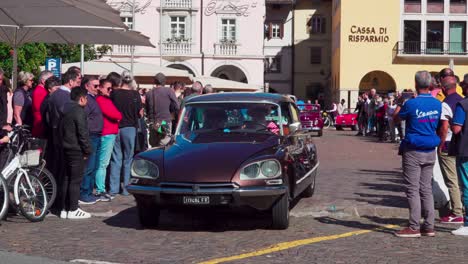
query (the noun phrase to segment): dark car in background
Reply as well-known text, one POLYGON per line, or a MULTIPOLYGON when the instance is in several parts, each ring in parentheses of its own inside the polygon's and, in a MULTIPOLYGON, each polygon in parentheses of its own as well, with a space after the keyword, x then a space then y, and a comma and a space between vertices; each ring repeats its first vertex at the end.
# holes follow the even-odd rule
POLYGON ((315 188, 315 179, 319 164, 316 148, 312 141, 310 134, 301 130, 298 108, 290 98, 281 95, 257 93, 223 93, 198 96, 189 100, 182 112, 172 144, 165 147, 151 149, 137 155, 134 159, 131 170, 132 180, 126 189, 135 196, 140 222, 145 227, 154 227, 158 224, 161 208, 178 206, 201 207, 241 207, 246 206, 259 210, 267 210, 271 213, 272 229, 286 229, 289 224, 289 207, 292 200, 302 195, 308 197, 313 195, 315 188))
POLYGON ((302 129, 307 130, 313 132, 317 132, 320 138, 323 134, 324 120, 323 120, 321 112, 320 105, 316 104, 299 104, 298 107, 300 110, 300 120, 302 125, 302 129))

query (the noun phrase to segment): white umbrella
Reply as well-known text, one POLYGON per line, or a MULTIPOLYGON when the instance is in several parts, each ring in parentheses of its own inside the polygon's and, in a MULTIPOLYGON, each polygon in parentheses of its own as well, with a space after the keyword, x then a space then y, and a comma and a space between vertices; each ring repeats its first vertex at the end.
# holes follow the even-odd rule
POLYGON ((13 50, 13 85, 16 85, 17 57, 17 48, 23 44, 31 42, 59 43, 78 44, 115 44, 132 45, 153 46, 150 42, 148 38, 137 32, 128 30, 121 20, 118 12, 111 7, 103 0, 7 0, 0 0, 0 42, 5 42, 12 46, 13 50))
POLYGON ((259 91, 264 90, 260 86, 229 80, 227 80, 211 76, 199 76, 201 77, 197 77, 193 78, 193 82, 198 81, 204 86, 208 84, 212 85, 212 86, 214 90, 233 91, 259 91))

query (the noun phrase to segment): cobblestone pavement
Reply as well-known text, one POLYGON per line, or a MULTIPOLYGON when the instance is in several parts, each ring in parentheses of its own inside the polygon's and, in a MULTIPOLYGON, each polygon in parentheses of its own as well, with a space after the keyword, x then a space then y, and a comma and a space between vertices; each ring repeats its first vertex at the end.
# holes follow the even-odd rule
POLYGON ((196 263, 225 257, 234 256, 232 263, 431 263, 445 261, 466 263, 466 239, 452 236, 449 231, 456 227, 437 225, 437 238, 427 238, 404 240, 393 237, 390 229, 381 229, 366 233, 343 237, 333 236, 373 229, 389 224, 404 225, 407 212, 401 181, 399 159, 396 155, 396 147, 391 144, 376 143, 373 138, 354 137, 354 132, 326 130, 323 138, 316 138, 321 163, 316 194, 311 198, 299 200, 292 212, 290 229, 282 231, 269 230, 269 215, 246 211, 175 210, 163 212, 160 227, 156 230, 141 230, 137 220, 133 197, 118 196, 114 201, 85 207, 84 209, 94 212, 96 217, 81 221, 62 220, 52 216, 41 223, 30 223, 18 216, 11 217, 0 226, 0 249, 35 256, 67 261, 79 259, 96 260, 120 263, 196 263), (267 254, 259 254, 259 250, 280 243, 310 238, 318 238, 295 248, 294 243, 282 244, 267 254), (259 255, 241 259, 237 256, 251 252, 259 255))

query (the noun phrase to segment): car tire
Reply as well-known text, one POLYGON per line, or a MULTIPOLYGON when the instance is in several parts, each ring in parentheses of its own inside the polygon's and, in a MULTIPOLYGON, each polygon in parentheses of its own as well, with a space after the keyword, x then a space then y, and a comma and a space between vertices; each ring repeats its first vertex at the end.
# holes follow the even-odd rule
POLYGON ((356 124, 351 127, 352 131, 357 131, 359 129, 357 124, 356 124))
POLYGON ((312 178, 312 183, 308 186, 306 188, 302 193, 302 196, 306 198, 308 198, 312 197, 315 191, 316 181, 316 176, 315 176, 313 177, 312 178))
POLYGON ((321 137, 323 136, 323 132, 321 129, 318 133, 318 136, 321 137))
POLYGON ((337 124, 336 129, 336 130, 340 130, 339 131, 343 130, 342 126, 338 126, 337 124))
POLYGON ((273 206, 271 211, 272 215, 272 229, 281 230, 287 229, 289 225, 289 196, 285 193, 273 206))
POLYGON ((143 228, 155 228, 159 225, 160 210, 159 206, 153 201, 152 201, 151 197, 136 197, 136 201, 139 219, 140 223, 143 228))

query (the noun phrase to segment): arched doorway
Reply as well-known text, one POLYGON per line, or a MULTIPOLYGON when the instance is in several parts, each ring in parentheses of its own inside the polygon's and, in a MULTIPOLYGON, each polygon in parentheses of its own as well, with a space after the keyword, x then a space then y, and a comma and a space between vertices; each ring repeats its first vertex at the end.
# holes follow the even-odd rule
POLYGON ((187 71, 194 76, 196 76, 194 72, 188 67, 182 64, 171 64, 166 66, 169 68, 177 69, 179 70, 183 70, 187 71))
POLYGON ((211 76, 223 79, 235 81, 239 82, 248 83, 248 81, 245 73, 239 68, 235 66, 231 65, 224 65, 215 69, 211 74, 211 76))
POLYGON ((381 71, 373 71, 368 73, 362 78, 360 82, 359 87, 360 92, 368 91, 374 88, 376 89, 378 93, 382 93, 382 94, 386 93, 395 92, 396 90, 396 84, 392 76, 391 77, 388 73, 381 71))

